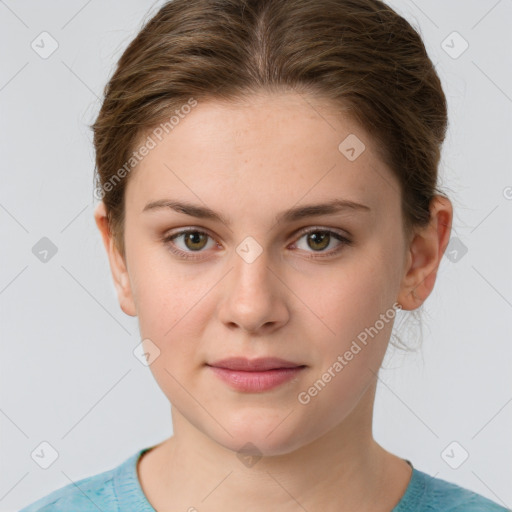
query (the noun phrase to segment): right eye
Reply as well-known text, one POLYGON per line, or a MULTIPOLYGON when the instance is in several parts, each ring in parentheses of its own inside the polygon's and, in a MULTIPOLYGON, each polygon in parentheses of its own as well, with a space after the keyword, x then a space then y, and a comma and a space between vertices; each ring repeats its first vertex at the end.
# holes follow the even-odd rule
POLYGON ((165 237, 163 240, 171 252, 184 259, 197 259, 198 257, 190 254, 196 252, 205 252, 201 250, 206 247, 208 238, 212 239, 208 233, 195 228, 190 228, 188 229, 179 231, 165 237), (177 248, 176 240, 180 239, 181 238, 184 245, 183 249, 177 248))

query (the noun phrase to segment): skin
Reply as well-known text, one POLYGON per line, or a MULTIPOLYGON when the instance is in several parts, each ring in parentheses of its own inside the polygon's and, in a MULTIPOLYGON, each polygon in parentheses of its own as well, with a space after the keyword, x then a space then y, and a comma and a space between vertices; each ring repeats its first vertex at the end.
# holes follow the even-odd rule
POLYGON ((452 217, 451 201, 437 195, 431 206, 431 223, 406 239, 403 232, 399 182, 380 160, 366 131, 319 98, 291 93, 260 93, 243 102, 201 101, 132 171, 126 188, 125 259, 121 256, 111 236, 103 203, 96 205, 95 219, 105 246, 122 311, 139 319, 141 339, 149 338, 161 352, 149 367, 172 406, 173 435, 145 454, 138 464, 138 477, 149 502, 159 512, 174 510, 218 511, 236 509, 293 511, 304 510, 389 512, 402 498, 412 473, 408 463, 378 445, 372 437, 372 415, 378 372, 391 335, 393 321, 389 321, 308 404, 300 404, 297 394, 311 387, 361 333, 397 302, 406 310, 418 309, 432 291, 440 262, 449 240, 452 217), (262 394, 237 392, 218 379, 205 364, 226 357, 243 355, 249 358, 275 356, 308 366, 295 379, 262 394), (354 211, 311 217, 282 225, 275 222, 276 214, 291 207, 325 202, 337 196, 370 206, 370 212, 354 211), (141 213, 146 203, 161 199, 174 199, 206 206, 224 215, 232 224, 197 218, 166 209, 141 213), (186 260, 172 253, 163 236, 191 226, 212 237, 187 245, 184 236, 174 240, 176 247, 200 258, 186 260), (328 229, 346 236, 353 242, 343 246, 332 236, 329 244, 320 245, 299 230, 328 229), (352 162, 337 147, 349 134, 355 134, 367 148, 352 162), (263 252, 249 264, 235 250, 248 235, 255 239, 263 252), (248 442, 255 446, 256 464, 243 463, 236 454, 248 442))

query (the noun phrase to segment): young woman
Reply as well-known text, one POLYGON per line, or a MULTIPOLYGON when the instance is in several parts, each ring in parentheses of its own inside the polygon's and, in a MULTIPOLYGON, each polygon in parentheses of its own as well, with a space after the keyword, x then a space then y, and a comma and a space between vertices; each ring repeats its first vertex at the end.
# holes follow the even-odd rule
POLYGON ((86 511, 325 511, 329 512, 504 511, 503 507, 469 490, 427 474, 377 444, 372 435, 372 417, 378 372, 387 348, 397 309, 417 310, 432 292, 440 262, 449 240, 453 213, 450 200, 437 188, 437 170, 447 125, 447 107, 441 84, 418 33, 401 16, 379 0, 175 0, 164 5, 128 46, 105 90, 105 98, 94 128, 99 199, 94 215, 107 252, 122 311, 139 319, 143 356, 172 406, 173 435, 159 444, 139 450, 115 468, 58 489, 22 511, 86 511))

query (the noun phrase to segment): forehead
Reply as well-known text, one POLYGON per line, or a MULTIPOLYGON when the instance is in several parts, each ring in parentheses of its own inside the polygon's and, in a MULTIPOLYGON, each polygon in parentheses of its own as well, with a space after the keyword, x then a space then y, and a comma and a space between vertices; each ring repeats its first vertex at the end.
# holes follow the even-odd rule
POLYGON ((130 177, 126 193, 128 203, 140 212, 148 202, 171 197, 186 198, 196 203, 200 200, 217 210, 233 205, 243 206, 247 208, 291 206, 301 200, 306 203, 322 198, 339 197, 371 205, 374 210, 399 202, 399 185, 394 176, 377 155, 373 142, 362 128, 333 104, 321 99, 296 93, 257 94, 236 102, 211 100, 200 102, 159 140, 153 135, 156 145, 138 164, 130 177))

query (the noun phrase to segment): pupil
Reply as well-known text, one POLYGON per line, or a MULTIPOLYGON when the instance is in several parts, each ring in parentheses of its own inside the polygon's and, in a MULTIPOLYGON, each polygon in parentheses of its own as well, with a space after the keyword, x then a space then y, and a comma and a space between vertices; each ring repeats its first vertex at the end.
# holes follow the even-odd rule
MULTIPOLYGON (((200 241, 199 239, 203 236, 201 233, 197 232, 190 232, 192 233, 188 233, 187 239, 187 243, 188 241, 192 242, 192 244, 200 243, 200 241)), ((188 247, 193 249, 195 247, 188 247)))
MULTIPOLYGON (((314 244, 319 242, 319 240, 321 245, 320 247, 321 249, 326 247, 327 245, 328 247, 329 238, 329 234, 324 232, 320 232, 320 236, 319 237, 317 233, 314 233, 310 235, 312 240, 314 244), (322 241, 324 241, 327 240, 327 243, 322 243, 322 241)), ((312 247, 310 248, 314 248, 316 247, 312 247)))

